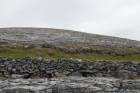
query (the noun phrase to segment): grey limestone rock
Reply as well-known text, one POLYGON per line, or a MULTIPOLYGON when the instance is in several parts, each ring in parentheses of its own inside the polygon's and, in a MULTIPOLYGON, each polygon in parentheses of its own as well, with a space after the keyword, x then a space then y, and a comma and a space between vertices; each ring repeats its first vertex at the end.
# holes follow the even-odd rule
POLYGON ((140 51, 133 51, 134 54, 140 54, 140 51))
POLYGON ((63 46, 58 46, 58 49, 61 51, 65 49, 65 47, 63 46))
POLYGON ((55 72, 54 75, 58 77, 60 77, 60 74, 57 72, 55 72))
POLYGON ((118 70, 117 72, 116 70, 115 76, 119 78, 128 79, 130 79, 132 74, 131 73, 130 71, 124 70, 118 70))
POLYGON ((55 93, 59 92, 57 93, 91 93, 94 92, 92 93, 97 92, 99 93, 103 90, 101 88, 93 86, 94 85, 85 84, 81 83, 75 84, 77 83, 65 83, 61 84, 57 85, 59 86, 54 86, 53 88, 53 92, 55 93))
POLYGON ((90 48, 88 47, 82 47, 84 53, 89 53, 90 52, 90 48))
POLYGON ((30 46, 26 45, 22 47, 25 49, 29 49, 29 47, 30 46))
POLYGON ((122 81, 122 87, 125 89, 140 89, 140 80, 126 80, 122 81))
POLYGON ((0 48, 7 48, 3 45, 0 45, 0 48))
MULTIPOLYGON (((18 43, 18 42, 22 43, 27 42, 25 43, 38 42, 42 42, 52 44, 85 44, 98 46, 109 47, 114 48, 114 46, 125 48, 140 48, 140 42, 138 41, 137 41, 126 39, 116 37, 100 35, 95 34, 85 33, 74 31, 58 29, 46 28, 4 28, 0 29, 0 44, 14 43, 18 43)), ((50 47, 46 45, 44 46, 43 44, 43 47, 50 47)))
POLYGON ((48 60, 41 58, 32 58, 28 57, 20 58, 13 59, 12 57, 7 58, 5 57, 0 57, 0 73, 3 75, 10 75, 14 74, 21 75, 28 74, 30 75, 25 78, 30 78, 34 76, 45 77, 51 77, 55 76, 59 77, 64 75, 62 74, 75 76, 94 77, 100 77, 98 76, 110 77, 112 76, 124 79, 131 79, 132 76, 135 76, 140 74, 139 64, 140 64, 139 62, 125 61, 117 61, 113 62, 102 60, 92 61, 94 60, 75 60, 71 58, 72 59, 60 59, 54 60, 50 59, 48 60), (52 75, 49 75, 50 74, 52 75))
POLYGON ((25 79, 29 77, 29 74, 21 74, 23 75, 12 74, 11 77, 13 79, 21 79, 21 78, 25 79))
POLYGON ((2 93, 52 93, 52 91, 49 87, 43 86, 15 86, 11 87, 7 87, 2 90, 2 93))
POLYGON ((14 79, 10 80, 8 79, 4 79, 0 81, 0 93, 139 93, 139 87, 140 81, 138 80, 122 80, 113 78, 95 77, 86 77, 88 78, 82 77, 78 77, 72 76, 70 77, 63 78, 59 78, 41 79, 14 79))
POLYGON ((96 49, 96 52, 100 54, 102 54, 102 51, 104 50, 100 49, 96 49))

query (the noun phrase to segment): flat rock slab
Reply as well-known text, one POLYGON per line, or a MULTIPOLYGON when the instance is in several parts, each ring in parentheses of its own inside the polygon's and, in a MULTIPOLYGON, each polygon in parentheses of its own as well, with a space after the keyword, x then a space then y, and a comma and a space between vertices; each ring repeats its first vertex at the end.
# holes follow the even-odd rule
POLYGON ((59 78, 41 79, 5 79, 0 81, 0 93, 120 93, 140 93, 139 91, 139 87, 136 87, 137 84, 138 86, 140 81, 130 80, 126 80, 122 81, 119 79, 112 78, 94 77, 87 77, 89 78, 82 77, 78 77, 73 76, 64 78, 59 78), (130 88, 130 84, 131 82, 131 86, 130 88), (133 86, 134 84, 134 88, 133 86))

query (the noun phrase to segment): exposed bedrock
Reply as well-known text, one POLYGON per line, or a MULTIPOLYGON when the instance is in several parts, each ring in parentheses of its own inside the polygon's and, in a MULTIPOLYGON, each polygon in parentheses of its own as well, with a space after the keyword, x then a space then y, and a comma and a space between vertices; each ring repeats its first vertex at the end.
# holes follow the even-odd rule
POLYGON ((74 76, 93 77, 117 77, 123 79, 131 79, 132 76, 140 75, 140 62, 124 61, 117 61, 113 62, 102 60, 98 60, 96 61, 92 60, 88 60, 82 59, 84 60, 77 59, 75 60, 71 58, 72 59, 57 59, 55 60, 51 59, 47 60, 43 58, 32 58, 28 57, 20 58, 13 59, 12 57, 7 58, 3 56, 1 56, 0 59, 0 74, 5 76, 8 77, 12 77, 13 79, 20 78, 25 78, 25 79, 29 78, 36 77, 36 76, 49 78, 56 77, 74 76))
POLYGON ((140 48, 140 42, 138 41, 132 40, 121 38, 109 36, 93 34, 85 33, 74 31, 58 29, 42 28, 1 28, 0 31, 0 44, 10 43, 27 42, 51 42, 53 44, 84 44, 95 45, 105 47, 115 47, 115 46, 119 47, 128 48, 128 47, 133 48, 140 48))
POLYGON ((13 80, 5 79, 0 81, 0 93, 140 93, 139 91, 140 87, 140 81, 138 80, 124 80, 116 79, 112 77, 108 78, 102 77, 86 77, 88 78, 82 77, 78 77, 72 76, 70 77, 63 78, 59 78, 41 79, 40 80, 34 79, 11 79, 13 80))

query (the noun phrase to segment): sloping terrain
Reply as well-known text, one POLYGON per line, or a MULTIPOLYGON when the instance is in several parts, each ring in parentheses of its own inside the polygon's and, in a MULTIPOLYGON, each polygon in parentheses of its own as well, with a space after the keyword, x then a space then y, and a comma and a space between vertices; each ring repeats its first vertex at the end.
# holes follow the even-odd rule
POLYGON ((122 38, 93 34, 67 30, 47 28, 0 28, 0 89, 0 93, 140 93, 140 81, 134 79, 140 79, 140 41, 131 40, 122 38), (39 78, 41 80, 35 80, 39 78))
POLYGON ((74 31, 58 29, 44 28, 1 28, 0 31, 0 42, 14 43, 17 42, 47 42, 61 44, 86 44, 98 46, 113 47, 117 46, 118 47, 122 47, 139 48, 140 46, 140 42, 138 41, 137 41, 126 39, 116 37, 106 36, 94 34, 85 33, 74 31))
POLYGON ((8 57, 13 56, 14 58, 21 57, 21 58, 26 56, 33 57, 42 57, 47 59, 51 58, 54 59, 61 58, 61 59, 65 58, 70 59, 68 58, 80 59, 101 60, 108 60, 112 61, 119 60, 128 60, 140 62, 140 41, 131 40, 122 38, 107 36, 92 34, 88 33, 84 33, 76 31, 64 30, 60 29, 42 28, 1 28, 0 31, 0 56, 4 56, 8 57))

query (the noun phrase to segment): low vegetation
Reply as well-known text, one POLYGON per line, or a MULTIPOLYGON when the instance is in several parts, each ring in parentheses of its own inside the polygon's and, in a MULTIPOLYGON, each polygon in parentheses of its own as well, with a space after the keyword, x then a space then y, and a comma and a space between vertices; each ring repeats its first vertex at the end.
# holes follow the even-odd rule
POLYGON ((2 75, 0 75, 0 80, 5 79, 6 79, 6 77, 2 75))
POLYGON ((11 79, 11 77, 5 77, 4 75, 0 75, 0 80, 5 79, 11 79))
MULTIPOLYGON (((13 56, 15 58, 19 57, 21 58, 26 56, 31 57, 40 57, 48 59, 56 59, 60 58, 61 59, 65 58, 67 59, 71 58, 78 59, 82 59, 97 60, 108 60, 114 62, 112 61, 119 60, 117 61, 128 60, 133 61, 140 62, 140 54, 133 54, 132 50, 138 50, 136 49, 130 49, 132 48, 126 49, 118 49, 118 52, 119 54, 124 53, 127 55, 123 56, 119 56, 114 53, 108 54, 107 55, 107 51, 104 49, 102 53, 103 54, 95 53, 85 53, 87 54, 83 53, 73 54, 68 54, 64 52, 59 50, 59 49, 46 48, 42 48, 26 49, 21 48, 17 49, 5 48, 4 49, 0 49, 0 56, 4 56, 8 57, 13 56)), ((95 48, 98 48, 96 45, 95 48)))
POLYGON ((136 75, 138 76, 133 76, 132 79, 135 80, 140 80, 140 75, 136 75))

